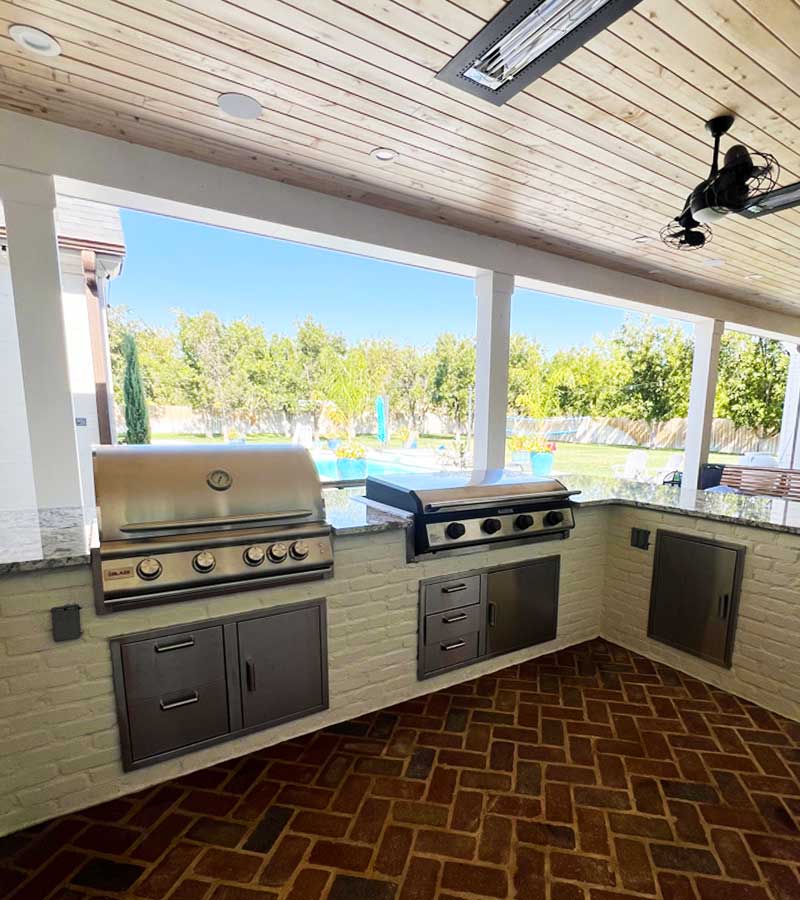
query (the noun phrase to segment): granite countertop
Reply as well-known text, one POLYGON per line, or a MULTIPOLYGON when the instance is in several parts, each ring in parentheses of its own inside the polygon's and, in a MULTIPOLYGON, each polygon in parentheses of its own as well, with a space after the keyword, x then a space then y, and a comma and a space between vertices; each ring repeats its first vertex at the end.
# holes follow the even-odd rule
POLYGON ((354 488, 328 489, 323 490, 326 508, 326 518, 336 535, 343 535, 376 532, 410 527, 412 523, 410 515, 391 512, 364 501, 362 486, 354 488))
POLYGON ((702 491, 690 488, 651 484, 595 476, 559 475, 559 479, 570 489, 582 491, 575 499, 580 508, 601 505, 623 505, 650 509, 762 529, 800 534, 800 502, 772 497, 702 491))
POLYGON ((11 510, 0 511, 0 574, 83 565, 88 565, 90 558, 89 553, 93 530, 93 523, 87 522, 82 509, 73 507, 11 510))
MULTIPOLYGON (((750 527, 800 535, 800 502, 775 498, 711 492, 592 476, 564 475, 559 477, 570 489, 582 491, 575 499, 579 507, 622 505, 644 508, 750 527)), ((37 509, 0 512, 0 576, 11 573, 87 565, 94 532, 93 523, 86 523, 82 510, 74 508, 37 509)), ((409 516, 390 512, 364 502, 362 488, 324 489, 328 521, 337 535, 342 536, 407 528, 412 524, 409 516)))

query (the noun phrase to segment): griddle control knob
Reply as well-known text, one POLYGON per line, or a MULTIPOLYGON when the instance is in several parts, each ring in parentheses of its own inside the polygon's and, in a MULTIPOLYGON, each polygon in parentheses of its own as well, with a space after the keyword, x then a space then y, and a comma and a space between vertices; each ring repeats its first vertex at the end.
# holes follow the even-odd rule
POLYGON ((544 524, 549 527, 553 527, 558 525, 564 521, 564 515, 562 511, 558 510, 550 510, 544 517, 544 524))
POLYGON ((289 551, 286 544, 281 542, 270 545, 268 552, 268 556, 271 561, 275 563, 283 562, 287 557, 289 551))
POLYGON ((496 518, 489 518, 484 521, 481 526, 483 531, 488 534, 491 535, 501 530, 502 524, 500 520, 496 518))
POLYGON ((466 530, 465 526, 459 522, 452 522, 446 527, 445 532, 446 536, 451 539, 456 539, 460 538, 465 534, 466 530))
POLYGON ((136 572, 139 577, 144 580, 149 581, 157 579, 162 574, 162 564, 155 558, 148 557, 140 561, 136 568, 136 572))
POLYGON ((534 517, 528 514, 521 514, 516 517, 515 522, 515 527, 520 530, 526 530, 534 524, 534 517))
POLYGON ((244 562, 248 565, 253 567, 261 565, 264 561, 265 557, 265 551, 260 547, 254 545, 246 548, 243 553, 244 562))
POLYGON ((214 555, 209 551, 199 551, 194 557, 192 563, 194 569, 200 573, 206 573, 210 572, 215 568, 216 562, 214 555))
POLYGON ((291 544, 289 553, 294 560, 303 560, 307 558, 309 554, 309 546, 307 542, 300 540, 291 544))

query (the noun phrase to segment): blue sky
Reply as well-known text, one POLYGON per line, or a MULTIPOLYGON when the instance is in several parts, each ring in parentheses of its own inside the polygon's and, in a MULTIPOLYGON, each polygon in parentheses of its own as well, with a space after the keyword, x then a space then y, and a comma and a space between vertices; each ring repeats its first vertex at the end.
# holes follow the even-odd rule
MULTIPOLYGON (((421 346, 431 344, 439 332, 450 331, 463 335, 475 333, 475 306, 472 280, 164 217, 122 210, 122 218, 128 252, 122 276, 112 283, 110 298, 112 305, 126 305, 134 316, 151 324, 167 326, 174 320, 170 310, 181 309, 191 314, 211 309, 227 320, 247 316, 269 332, 292 333, 297 322, 309 314, 352 341, 368 337, 384 337, 421 346)), ((512 329, 538 339, 548 351, 590 342, 595 333, 609 334, 624 321, 624 311, 529 291, 517 291, 512 306, 512 329)))

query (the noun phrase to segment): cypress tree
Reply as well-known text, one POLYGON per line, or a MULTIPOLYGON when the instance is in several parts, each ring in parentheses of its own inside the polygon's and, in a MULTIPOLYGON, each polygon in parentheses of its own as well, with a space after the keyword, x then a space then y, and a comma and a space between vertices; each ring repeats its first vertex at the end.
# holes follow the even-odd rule
POLYGON ((151 440, 149 418, 135 338, 127 333, 123 340, 123 350, 125 361, 125 368, 123 386, 124 409, 126 426, 126 443, 131 444, 149 444, 151 440))

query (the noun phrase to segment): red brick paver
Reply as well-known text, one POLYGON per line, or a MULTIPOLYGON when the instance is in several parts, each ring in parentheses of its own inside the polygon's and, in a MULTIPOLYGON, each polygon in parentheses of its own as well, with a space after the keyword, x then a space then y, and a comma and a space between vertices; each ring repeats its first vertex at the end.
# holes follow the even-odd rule
POLYGON ((800 900, 800 726, 692 678, 599 640, 488 675, 210 768, 124 798, 0 839, 0 896, 12 900, 442 900, 501 898, 528 900, 800 900))

